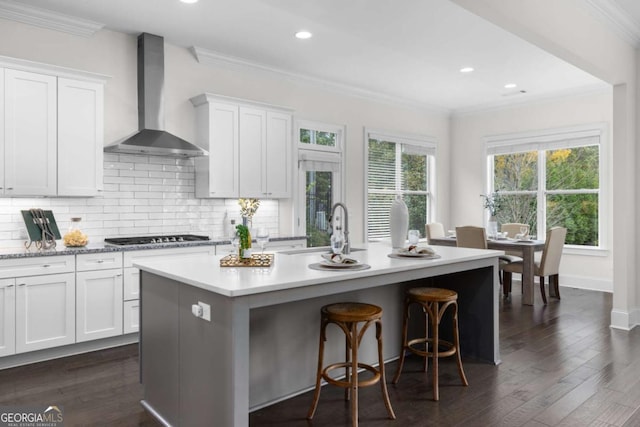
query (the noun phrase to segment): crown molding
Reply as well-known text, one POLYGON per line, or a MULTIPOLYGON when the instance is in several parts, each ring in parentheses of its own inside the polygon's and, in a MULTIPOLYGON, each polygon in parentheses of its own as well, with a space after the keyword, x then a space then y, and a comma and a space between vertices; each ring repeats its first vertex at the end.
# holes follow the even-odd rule
POLYGON ((387 94, 356 87, 349 85, 329 80, 293 72, 283 69, 270 66, 242 58, 226 55, 221 53, 198 47, 192 45, 189 49, 199 63, 206 65, 220 66, 228 68, 243 70, 250 70, 279 76, 295 81, 302 82, 343 94, 354 96, 360 98, 403 107, 408 107, 443 115, 449 115, 452 110, 441 107, 387 94))
POLYGON ((585 0, 586 5, 590 8, 601 21, 607 25, 620 37, 637 48, 640 47, 640 24, 636 21, 623 9, 613 0, 585 0))
POLYGON ((0 0, 0 18, 21 22, 27 24, 80 36, 89 37, 93 36, 96 32, 103 28, 104 24, 55 12, 45 9, 24 5, 12 0, 0 0))

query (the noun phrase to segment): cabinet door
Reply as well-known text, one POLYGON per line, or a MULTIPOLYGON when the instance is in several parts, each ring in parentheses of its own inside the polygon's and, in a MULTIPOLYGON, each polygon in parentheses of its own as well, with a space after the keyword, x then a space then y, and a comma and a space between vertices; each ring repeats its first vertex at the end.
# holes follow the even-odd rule
POLYGON ((15 279, 2 279, 0 282, 0 356, 10 355, 15 353, 15 279))
POLYGON ((123 330, 123 285, 121 268, 111 270, 102 270, 78 272, 76 276, 76 341, 79 342, 121 335, 123 330))
POLYGON ((240 192, 238 196, 248 198, 262 198, 266 196, 265 176, 264 159, 264 155, 266 136, 266 110, 244 107, 240 107, 240 164, 239 168, 240 174, 240 192))
POLYGON ((24 277, 16 278, 16 352, 19 353, 75 343, 75 279, 73 273, 51 275, 24 277))
POLYGON ((291 115, 277 112, 267 112, 267 128, 266 149, 264 150, 265 162, 265 169, 266 197, 271 198, 286 198, 291 197, 292 178, 291 163, 291 153, 292 149, 291 142, 292 138, 291 133, 291 115))
POLYGON ((238 106, 221 103, 209 103, 199 106, 196 113, 198 118, 197 133, 197 142, 209 150, 209 157, 196 157, 195 161, 196 175, 196 197, 237 198, 239 186, 238 158, 239 154, 238 147, 239 140, 238 119, 238 106))
POLYGON ((5 69, 5 157, 4 161, 5 173, 5 195, 50 196, 56 194, 57 155, 56 146, 57 134, 56 119, 56 77, 9 69, 5 69))
POLYGON ((99 83, 78 81, 62 78, 58 78, 58 196, 94 196, 103 189, 103 85, 99 83))

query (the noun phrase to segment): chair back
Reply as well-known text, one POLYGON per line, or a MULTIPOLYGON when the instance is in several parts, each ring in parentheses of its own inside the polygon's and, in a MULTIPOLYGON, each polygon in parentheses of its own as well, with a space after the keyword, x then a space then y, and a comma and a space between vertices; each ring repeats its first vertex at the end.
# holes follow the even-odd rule
POLYGON ((445 236, 444 226, 440 223, 435 222, 433 223, 429 223, 425 225, 425 232, 428 243, 433 238, 444 238, 445 236))
POLYGON ((457 246, 461 247, 483 249, 487 249, 487 241, 486 232, 485 228, 481 227, 471 226, 463 226, 459 227, 456 227, 456 234, 457 246))
POLYGON ((545 245, 539 267, 538 272, 539 276, 546 276, 559 274, 559 267, 567 232, 567 229, 562 227, 555 227, 547 230, 545 245))
POLYGON ((520 228, 525 226, 527 230, 525 234, 529 234, 529 226, 528 224, 520 223, 506 223, 501 225, 501 232, 505 232, 508 233, 506 237, 513 238, 518 234, 521 234, 520 228))

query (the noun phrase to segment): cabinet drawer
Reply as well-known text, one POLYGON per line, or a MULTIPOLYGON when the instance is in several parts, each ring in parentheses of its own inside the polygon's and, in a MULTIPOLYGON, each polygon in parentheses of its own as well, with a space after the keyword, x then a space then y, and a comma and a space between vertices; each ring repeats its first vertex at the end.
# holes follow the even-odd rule
POLYGON ((75 271, 75 255, 65 255, 63 256, 31 257, 0 260, 0 278, 42 275, 73 272, 75 271))
POLYGON ((82 254, 77 255, 76 262, 76 271, 102 270, 107 269, 122 268, 123 262, 123 257, 122 252, 104 252, 100 253, 82 254))
POLYGON ((132 267, 134 262, 145 260, 172 259, 183 257, 188 257, 200 255, 215 255, 215 245, 209 246, 186 247, 178 248, 156 249, 152 250, 132 251, 124 252, 124 267, 132 267))
POLYGON ((123 317, 124 321, 123 332, 125 334, 137 332, 139 331, 139 302, 137 299, 132 301, 125 301, 123 308, 123 317))
POLYGON ((124 268, 124 286, 123 299, 124 301, 135 300, 139 299, 139 285, 140 269, 133 267, 124 268))

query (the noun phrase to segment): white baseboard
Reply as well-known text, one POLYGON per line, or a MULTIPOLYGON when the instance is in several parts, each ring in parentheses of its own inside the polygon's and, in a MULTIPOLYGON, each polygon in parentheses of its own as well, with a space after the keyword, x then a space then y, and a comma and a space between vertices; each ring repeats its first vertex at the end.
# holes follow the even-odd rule
POLYGON ((560 274, 560 286, 565 286, 574 288, 613 293, 613 281, 609 279, 594 278, 581 276, 565 275, 560 274))
POLYGON ((622 330, 629 331, 640 324, 640 309, 635 309, 630 312, 618 310, 612 310, 611 315, 611 322, 610 327, 614 329, 618 329, 622 330))

